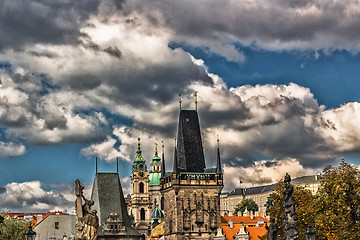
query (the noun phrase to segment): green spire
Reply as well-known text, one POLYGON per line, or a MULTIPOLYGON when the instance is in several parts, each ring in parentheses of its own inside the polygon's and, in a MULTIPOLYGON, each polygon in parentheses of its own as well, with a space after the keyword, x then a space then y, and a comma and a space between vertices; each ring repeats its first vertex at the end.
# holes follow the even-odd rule
POLYGON ((133 163, 133 171, 136 170, 143 170, 147 171, 147 169, 145 161, 143 157, 142 158, 142 153, 140 145, 140 140, 142 139, 138 138, 138 148, 136 152, 136 157, 133 163))
POLYGON ((161 161, 161 158, 158 156, 157 143, 155 143, 155 154, 153 158, 152 159, 152 163, 156 163, 161 161))
POLYGON ((135 162, 138 161, 145 161, 143 157, 142 158, 142 153, 140 145, 141 145, 140 142, 140 140, 142 139, 138 138, 138 148, 136 152, 137 155, 136 156, 135 162))

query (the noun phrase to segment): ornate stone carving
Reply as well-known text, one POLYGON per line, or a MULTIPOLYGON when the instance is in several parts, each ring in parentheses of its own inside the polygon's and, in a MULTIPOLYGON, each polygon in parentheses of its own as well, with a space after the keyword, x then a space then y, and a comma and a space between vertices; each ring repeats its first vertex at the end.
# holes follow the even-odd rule
POLYGON ((97 216, 97 210, 91 210, 91 207, 94 203, 94 201, 86 199, 83 194, 83 188, 80 183, 79 179, 76 179, 75 184, 75 192, 76 198, 75 205, 77 218, 77 222, 75 227, 76 231, 76 237, 75 235, 76 240, 96 240, 98 234, 99 220, 97 216), (84 205, 82 203, 84 199, 84 205))
POLYGON ((298 219, 297 215, 295 211, 295 204, 296 204, 295 200, 292 196, 293 191, 293 187, 290 183, 291 179, 290 175, 287 172, 284 179, 285 189, 283 193, 284 204, 284 208, 285 212, 283 217, 284 221, 283 223, 284 227, 284 234, 283 239, 286 240, 297 240, 298 238, 298 233, 297 229, 299 224, 298 225, 297 219, 298 219))

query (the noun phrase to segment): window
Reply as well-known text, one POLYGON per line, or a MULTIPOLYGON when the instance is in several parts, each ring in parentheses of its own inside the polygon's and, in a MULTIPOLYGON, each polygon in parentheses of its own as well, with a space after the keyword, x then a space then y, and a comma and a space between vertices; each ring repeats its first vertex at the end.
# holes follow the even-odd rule
POLYGON ((161 210, 164 210, 164 199, 165 198, 161 197, 161 210))
POLYGON ((55 229, 59 229, 59 222, 55 222, 55 229))
POLYGON ((145 220, 145 212, 144 208, 141 208, 140 213, 140 220, 145 220))
POLYGON ((140 193, 144 193, 144 184, 141 182, 139 185, 139 191, 140 193))

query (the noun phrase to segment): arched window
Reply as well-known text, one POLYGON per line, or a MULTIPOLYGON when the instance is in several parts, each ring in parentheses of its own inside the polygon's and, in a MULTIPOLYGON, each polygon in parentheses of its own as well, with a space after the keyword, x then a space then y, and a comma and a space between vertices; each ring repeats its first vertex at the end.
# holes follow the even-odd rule
POLYGON ((143 182, 140 182, 139 187, 139 191, 140 193, 144 193, 144 186, 143 182))
POLYGON ((144 208, 141 208, 140 213, 140 220, 145 220, 145 212, 144 208))

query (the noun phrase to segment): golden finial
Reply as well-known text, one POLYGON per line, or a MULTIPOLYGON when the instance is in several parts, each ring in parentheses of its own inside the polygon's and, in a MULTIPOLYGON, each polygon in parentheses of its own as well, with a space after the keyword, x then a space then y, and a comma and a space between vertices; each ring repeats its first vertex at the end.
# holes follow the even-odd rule
POLYGON ((155 151, 156 155, 158 152, 157 147, 157 143, 155 141, 155 151))
POLYGON ((219 149, 219 136, 217 134, 217 143, 219 149))
POLYGON ((139 136, 137 140, 138 140, 138 144, 140 147, 140 140, 141 140, 139 136))
POLYGON ((197 93, 195 93, 194 97, 195 95, 195 109, 197 112, 197 102, 198 104, 197 97, 197 93))
POLYGON ((181 94, 179 94, 179 98, 180 110, 181 110, 182 99, 181 98, 181 94))

